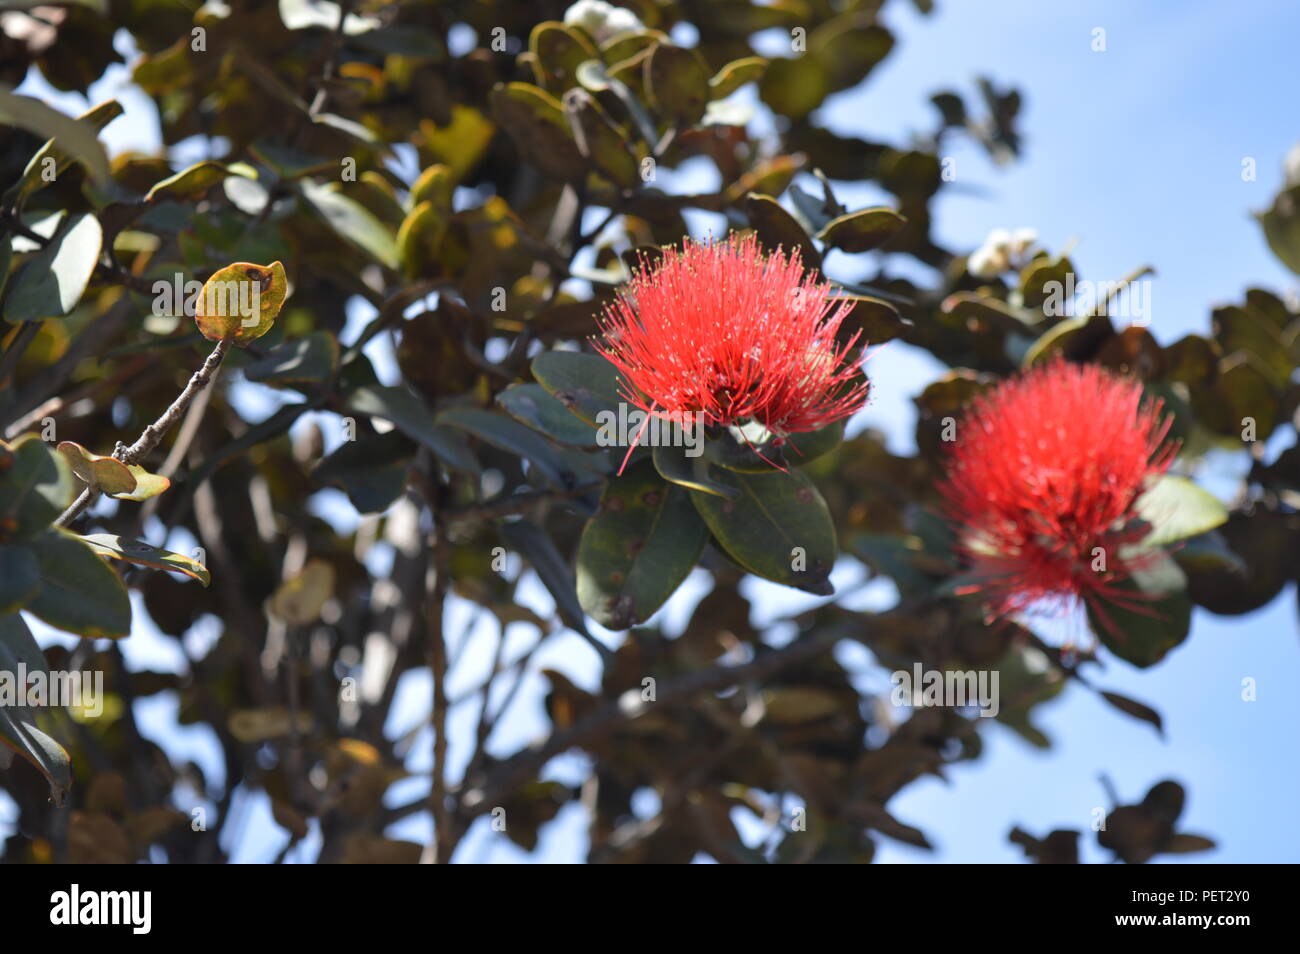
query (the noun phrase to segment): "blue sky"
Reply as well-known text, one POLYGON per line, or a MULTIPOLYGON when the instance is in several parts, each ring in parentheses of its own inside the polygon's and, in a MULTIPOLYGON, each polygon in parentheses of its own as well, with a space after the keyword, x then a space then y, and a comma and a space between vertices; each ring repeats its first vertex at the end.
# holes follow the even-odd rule
MULTIPOLYGON (((1300 34, 1300 9, 1287 2, 1094 2, 1065 5, 1017 0, 975 3, 939 0, 934 16, 921 18, 906 2, 889 4, 884 16, 899 45, 864 88, 833 96, 820 116, 840 132, 896 142, 932 126, 931 93, 951 87, 976 104, 974 77, 982 73, 1022 88, 1024 156, 1016 165, 997 169, 975 147, 955 146, 958 189, 942 192, 934 208, 939 239, 953 249, 972 249, 994 228, 1034 227, 1050 250, 1073 244, 1072 258, 1084 279, 1114 280, 1143 264, 1153 265, 1151 330, 1163 344, 1208 328, 1210 309, 1255 285, 1293 292, 1297 282, 1269 253, 1249 211, 1267 206, 1281 182, 1281 159, 1300 135, 1293 103, 1294 37, 1300 34), (1242 181, 1243 159, 1255 159, 1256 181, 1242 181), (1105 52, 1093 51, 1097 28, 1105 30, 1105 52)), ((1294 588, 1264 610, 1229 620, 1197 612, 1191 638, 1156 669, 1141 672, 1115 659, 1093 682, 1152 704, 1165 717, 1166 739, 1076 687, 1039 710, 1039 724, 1057 744, 1044 754, 996 724, 986 728, 983 760, 954 769, 948 781, 917 782, 889 804, 895 816, 926 829, 939 850, 932 854, 881 839, 880 862, 1015 862, 1021 853, 1005 836, 1016 823, 1039 835, 1055 827, 1089 828, 1094 809, 1107 805, 1099 776, 1106 773, 1125 800, 1136 800, 1157 780, 1174 777, 1190 789, 1182 827, 1214 836, 1220 850, 1185 860, 1227 862, 1300 861, 1300 824, 1293 807, 1300 776, 1287 677, 1300 661, 1294 588), (1241 701, 1242 679, 1257 681, 1258 701, 1241 701)), ((933 360, 904 346, 888 345, 871 362, 876 398, 853 425, 879 427, 900 452, 911 447, 914 398, 940 369, 933 360)), ((107 133, 111 148, 157 148, 153 110, 118 69, 99 85, 96 98, 120 95, 129 110, 107 133)), ((221 775, 205 730, 175 726, 175 702, 164 695, 143 704, 142 723, 157 739, 221 775)), ((541 733, 544 679, 533 677, 495 738, 495 750, 507 752, 541 733)), ((533 860, 579 861, 586 852, 582 812, 571 806, 546 830, 533 860)), ((531 668, 556 667, 590 688, 598 673, 591 651, 574 636, 550 641, 531 668)), ((238 860, 267 860, 283 843, 262 796, 237 802, 251 838, 238 860)), ((388 729, 397 734, 418 724, 429 704, 428 679, 413 673, 405 682, 388 729)), ((527 861, 530 857, 481 825, 468 838, 458 860, 527 861)), ((176 654, 139 613, 139 630, 123 647, 140 664, 178 666, 176 654)), ((473 685, 486 667, 493 634, 479 626, 453 679, 453 689, 473 685)), ((807 603, 807 598, 765 583, 750 584, 759 622, 807 603)), ((238 384, 240 407, 260 419, 274 407, 275 396, 258 385, 238 384)), ((664 611, 665 626, 679 625, 704 590, 695 577, 664 611)), ((1225 493, 1242 463, 1220 457, 1203 474, 1207 486, 1225 493)), ((343 523, 356 522, 336 493, 315 497, 313 508, 343 523)), ((463 758, 471 712, 453 714, 452 758, 463 758)), ((579 758, 553 761, 549 775, 576 781, 583 772, 579 758)), ((402 802, 428 787, 418 776, 394 787, 389 802, 402 802)), ((425 840, 429 825, 415 818, 394 829, 397 836, 425 840)), ((888 586, 872 586, 854 605, 884 606, 890 595, 888 586)), ((866 186, 840 195, 852 205, 879 202, 880 193, 866 186)), ((371 353, 386 381, 396 370, 379 340, 371 353)), ((418 742, 411 767, 427 769, 428 732, 418 742)), ((510 631, 507 656, 528 644, 526 632, 510 631)), ((524 599, 545 610, 550 599, 529 584, 524 599)), ((669 184, 694 187, 698 170, 685 169, 669 184)), ((1105 860, 1090 837, 1083 842, 1085 860, 1105 860)), ((85 107, 79 97, 53 98, 71 113, 85 107)), ((843 662, 866 669, 867 660, 844 648, 843 662)), ((196 647, 212 637, 211 627, 187 637, 196 647)), ((837 585, 853 582, 847 566, 835 575, 837 585)), ((23 90, 44 96, 49 88, 29 82, 23 90)), ((351 334, 367 316, 354 308, 351 334)), ((320 421, 335 441, 337 421, 320 421)), ((639 804, 653 811, 655 798, 647 792, 639 804)), ((0 830, 9 813, 0 801, 0 830)))

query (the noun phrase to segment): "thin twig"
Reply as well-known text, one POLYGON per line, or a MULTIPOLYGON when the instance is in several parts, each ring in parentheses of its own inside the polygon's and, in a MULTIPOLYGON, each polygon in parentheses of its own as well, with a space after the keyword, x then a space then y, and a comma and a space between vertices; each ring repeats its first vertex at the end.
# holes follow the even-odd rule
MULTIPOLYGON (((186 386, 173 402, 154 423, 146 427, 137 440, 128 447, 119 446, 111 456, 127 465, 135 464, 155 448, 162 438, 179 420, 194 399, 212 379, 231 346, 229 338, 218 342, 200 369, 193 374, 186 386)), ((66 527, 98 497, 98 490, 88 486, 72 505, 55 522, 55 526, 66 527)))
MULTIPOLYGON (((444 628, 445 605, 447 592, 448 555, 444 530, 438 525, 433 546, 433 564, 430 570, 431 582, 427 616, 428 623, 429 659, 433 684, 432 728, 433 732, 433 760, 429 804, 435 830, 430 847, 432 856, 425 859, 435 863, 448 864, 455 846, 456 834, 452 829, 453 817, 447 806, 447 743, 446 734, 449 710, 446 686, 447 666, 447 651, 444 628)), ((430 504, 437 513, 436 500, 430 500, 430 504)))
POLYGON ((603 488, 605 481, 598 480, 585 482, 569 489, 522 492, 503 495, 482 503, 446 509, 441 514, 444 520, 487 520, 525 512, 537 503, 558 501, 580 497, 603 488))

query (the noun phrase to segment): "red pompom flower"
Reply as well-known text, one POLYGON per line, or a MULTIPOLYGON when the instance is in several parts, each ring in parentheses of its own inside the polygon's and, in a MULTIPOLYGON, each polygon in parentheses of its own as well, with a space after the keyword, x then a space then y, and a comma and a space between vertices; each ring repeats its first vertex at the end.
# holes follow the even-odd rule
POLYGON ((1144 555, 1133 548, 1150 529, 1138 519, 1135 504, 1152 479, 1164 473, 1176 453, 1176 445, 1164 442, 1170 425, 1158 401, 1144 401, 1140 383, 1092 365, 1068 364, 1059 359, 1005 382, 973 403, 951 448, 947 478, 941 485, 951 519, 960 529, 960 548, 968 557, 992 615, 1005 616, 1038 604, 1088 605, 1106 622, 1098 598, 1134 609, 1135 594, 1115 587, 1143 565, 1144 555))
POLYGON ((644 264, 600 320, 604 338, 594 346, 619 369, 630 391, 624 397, 650 415, 675 423, 698 418, 707 427, 758 422, 780 443, 786 435, 815 430, 854 413, 867 401, 869 385, 851 354, 860 336, 838 345, 836 335, 853 304, 832 299, 830 285, 803 268, 799 253, 764 255, 753 235, 716 243, 686 242, 682 251, 668 250, 655 266, 644 264))

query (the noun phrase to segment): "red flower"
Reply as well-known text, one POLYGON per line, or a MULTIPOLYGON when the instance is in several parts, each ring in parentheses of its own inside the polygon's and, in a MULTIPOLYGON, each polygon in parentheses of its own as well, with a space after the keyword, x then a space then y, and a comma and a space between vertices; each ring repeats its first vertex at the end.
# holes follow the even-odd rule
POLYGON ((830 298, 830 285, 804 269, 797 250, 787 258, 779 252, 765 257, 753 236, 706 244, 687 241, 681 252, 669 249, 654 267, 643 264, 626 289, 601 317, 603 336, 594 346, 620 370, 629 389, 625 397, 648 414, 675 422, 698 413, 706 427, 756 421, 781 440, 788 434, 815 430, 854 413, 867 401, 869 385, 851 354, 859 336, 837 346, 836 333, 853 305, 830 298))
POLYGON ((1138 521, 1135 504, 1151 479, 1168 469, 1177 447, 1164 441, 1171 422, 1162 416, 1160 402, 1143 401, 1141 384, 1094 366, 1068 364, 1059 359, 1008 381, 975 401, 950 452, 947 480, 941 486, 951 519, 960 527, 960 548, 969 557, 992 614, 1004 616, 1044 601, 1074 605, 1081 600, 1106 621, 1097 598, 1134 608, 1135 595, 1115 588, 1144 562, 1131 548, 1149 529, 1138 521))

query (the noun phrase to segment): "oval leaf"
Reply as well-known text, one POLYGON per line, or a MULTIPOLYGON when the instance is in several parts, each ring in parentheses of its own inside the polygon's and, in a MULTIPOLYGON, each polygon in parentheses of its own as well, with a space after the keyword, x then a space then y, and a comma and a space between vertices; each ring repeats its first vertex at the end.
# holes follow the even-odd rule
POLYGON ((80 480, 93 489, 113 496, 133 493, 136 488, 135 476, 127 465, 110 456, 94 454, 81 445, 70 441, 63 441, 57 447, 67 461, 73 472, 80 480))
POLYGON ((882 207, 868 209, 838 217, 829 222, 816 236, 830 248, 838 248, 849 253, 860 253, 878 248, 904 228, 907 220, 892 209, 882 207))
POLYGON ((624 402, 622 379, 614 365, 602 356, 576 352, 549 351, 538 354, 532 361, 531 369, 536 380, 568 410, 593 427, 602 425, 601 412, 617 413, 619 405, 624 402))
POLYGON ((61 529, 54 529, 35 539, 31 545, 40 564, 42 588, 25 609, 52 626, 89 638, 120 638, 130 634, 131 609, 127 592, 118 577, 92 549, 75 535, 61 529))
POLYGON ((71 311, 79 301, 99 259, 103 236, 101 226, 93 214, 83 213, 71 217, 46 245, 29 260, 14 279, 5 303, 4 313, 7 320, 15 323, 65 315, 71 311))
MULTIPOLYGON (((26 759, 44 775, 49 785, 52 799, 58 805, 71 786, 71 764, 67 750, 36 726, 37 710, 24 705, 0 705, 0 740, 26 759)), ((20 615, 11 613, 0 616, 0 678, 17 683, 19 666, 23 667, 28 675, 39 672, 49 674, 45 658, 20 615)))
POLYGON ((1185 593, 1186 579, 1179 567, 1166 554, 1158 553, 1148 566, 1134 572, 1132 577, 1115 585, 1120 598, 1095 599, 1088 608, 1088 616, 1093 629, 1101 642, 1115 655, 1140 668, 1151 667, 1185 640, 1189 632, 1192 606, 1185 593))
POLYGON ((1160 547, 1207 532, 1225 523, 1229 512, 1217 498, 1188 479, 1171 475, 1163 475, 1136 500, 1136 510, 1140 517, 1153 527, 1142 543, 1142 547, 1160 547))
POLYGON ((418 397, 404 387, 360 387, 349 396, 345 406, 354 412, 382 418, 389 421, 407 436, 429 448, 446 466, 469 473, 479 473, 479 463, 460 435, 453 429, 435 424, 432 414, 418 397))
POLYGON ((620 477, 612 479, 603 494, 598 512, 585 526, 579 544, 577 562, 577 595, 585 611, 608 629, 623 630, 644 622, 671 596, 693 568, 708 539, 708 529, 691 503, 687 491, 664 481, 649 461, 641 460, 620 477))
POLYGON ((0 440, 0 541, 9 542, 26 540, 45 530, 71 504, 74 488, 73 474, 65 458, 51 450, 36 434, 26 434, 12 444, 0 440))
POLYGON ((515 419, 562 443, 576 447, 590 448, 599 446, 597 431, 572 413, 539 384, 528 383, 510 386, 496 395, 495 401, 515 419))
POLYGON ((268 266, 243 262, 232 264, 215 272, 204 284, 195 306, 195 320, 201 333, 210 341, 232 340, 241 347, 266 333, 272 327, 287 295, 287 279, 283 265, 277 261, 268 266))
POLYGON ((88 534, 80 537, 95 553, 101 556, 151 568, 178 572, 198 581, 205 587, 210 583, 210 573, 201 563, 187 556, 152 546, 142 541, 128 539, 112 534, 88 534))
POLYGON ((774 472, 765 475, 732 473, 727 479, 741 491, 741 497, 733 501, 692 490, 692 499, 717 541, 741 566, 760 577, 825 596, 834 591, 828 580, 837 555, 835 530, 826 504, 810 479, 800 471, 774 472))

